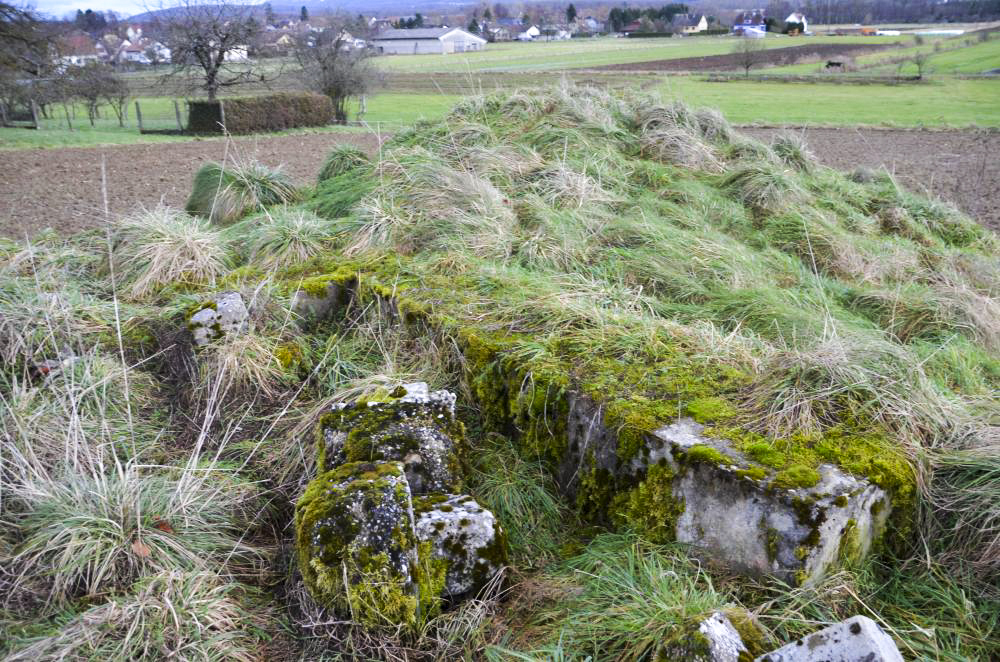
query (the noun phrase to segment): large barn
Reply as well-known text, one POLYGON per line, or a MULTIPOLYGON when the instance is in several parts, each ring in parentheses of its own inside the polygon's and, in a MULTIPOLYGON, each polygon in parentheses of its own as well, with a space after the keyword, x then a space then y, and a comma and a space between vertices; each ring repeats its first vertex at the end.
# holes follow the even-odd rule
POLYGON ((392 29, 383 31, 372 38, 372 43, 380 53, 389 54, 443 54, 479 51, 483 49, 487 43, 485 39, 459 28, 438 28, 392 29))

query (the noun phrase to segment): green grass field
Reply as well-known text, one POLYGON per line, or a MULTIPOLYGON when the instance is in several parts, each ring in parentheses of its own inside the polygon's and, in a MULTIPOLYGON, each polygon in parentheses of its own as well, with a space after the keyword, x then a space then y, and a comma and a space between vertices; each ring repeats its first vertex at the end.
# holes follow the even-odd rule
MULTIPOLYGON (((582 69, 607 65, 725 54, 730 52, 735 42, 732 37, 702 37, 655 39, 631 39, 603 37, 591 39, 581 39, 558 42, 504 43, 490 44, 486 50, 476 53, 441 55, 413 55, 385 57, 379 60, 380 67, 391 72, 535 71, 573 69, 582 69)), ((858 43, 871 44, 894 43, 904 39, 900 37, 811 37, 808 43, 858 43)), ((802 45, 804 40, 794 40, 780 35, 763 40, 768 49, 802 45)))
MULTIPOLYGON (((951 38, 928 38, 923 45, 916 45, 860 56, 853 58, 861 73, 890 74, 900 71, 904 75, 917 73, 912 63, 899 69, 898 59, 912 57, 918 53, 925 53, 931 57, 925 73, 934 74, 974 74, 1000 67, 1000 38, 995 37, 985 42, 978 42, 975 37, 964 36, 951 38), (939 53, 936 48, 943 49, 939 53)), ((762 72, 769 74, 802 74, 824 72, 823 62, 807 62, 798 64, 768 68, 762 72)))
MULTIPOLYGON (((667 99, 678 98, 694 105, 718 107, 733 123, 929 127, 1000 126, 1000 79, 965 80, 954 76, 1000 67, 1000 38, 982 42, 966 36, 956 39, 927 40, 924 44, 857 57, 862 73, 894 73, 899 65, 885 61, 923 52, 931 54, 929 82, 918 85, 859 85, 824 83, 708 82, 697 76, 602 73, 598 82, 602 85, 643 87, 667 99), (937 42, 946 50, 934 52, 937 42)), ((461 95, 497 88, 551 83, 561 70, 576 71, 600 65, 728 53, 734 39, 709 37, 679 39, 626 39, 602 38, 554 42, 492 44, 487 51, 460 55, 436 56, 393 56, 377 60, 390 76, 388 88, 368 98, 367 113, 361 118, 375 129, 391 132, 422 119, 439 119, 461 95)), ((138 134, 133 102, 124 128, 106 108, 92 128, 81 105, 69 114, 73 130, 68 129, 63 106, 55 106, 39 131, 0 127, 0 149, 12 149, 170 142, 192 139, 186 136, 138 134)), ((172 98, 143 96, 140 100, 145 128, 170 129, 177 127, 172 98)), ((808 43, 882 43, 912 39, 908 37, 813 37, 807 41, 774 36, 763 42, 770 48, 798 46, 808 43)), ((761 70, 768 74, 815 74, 819 64, 805 63, 761 70)), ((332 127, 324 130, 340 131, 353 129, 332 127)), ((903 65, 901 72, 908 73, 912 65, 903 65)), ((588 80, 599 74, 582 74, 588 80)))
POLYGON ((882 125, 912 127, 1000 126, 1000 80, 967 80, 947 78, 916 85, 855 85, 824 83, 773 83, 745 82, 711 83, 688 77, 669 77, 656 90, 666 98, 680 98, 692 104, 717 107, 734 123, 758 123, 828 125, 882 125))
MULTIPOLYGON (((713 83, 689 76, 668 76, 652 90, 665 99, 681 99, 692 105, 717 107, 731 121, 742 124, 855 125, 918 127, 1000 126, 1000 81, 984 80, 941 79, 918 85, 850 85, 826 83, 809 84, 742 82, 713 83)), ((420 95, 387 93, 369 100, 366 121, 374 125, 380 123, 388 129, 419 119, 433 119, 441 116, 460 97, 449 95, 420 95)))

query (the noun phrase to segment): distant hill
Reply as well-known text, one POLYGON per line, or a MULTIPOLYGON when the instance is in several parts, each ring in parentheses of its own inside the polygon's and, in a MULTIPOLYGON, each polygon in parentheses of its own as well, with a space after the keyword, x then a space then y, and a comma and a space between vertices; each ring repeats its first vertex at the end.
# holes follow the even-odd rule
MULTIPOLYGON (((406 14, 438 12, 456 10, 476 3, 471 0, 428 0, 417 2, 410 0, 308 0, 304 2, 290 3, 271 2, 272 10, 279 15, 297 15, 304 4, 311 14, 342 11, 351 13, 376 14, 406 14)), ((129 21, 144 22, 168 16, 172 12, 179 11, 175 8, 166 8, 142 13, 129 17, 129 21)), ((253 6, 254 13, 263 16, 264 2, 253 6)))

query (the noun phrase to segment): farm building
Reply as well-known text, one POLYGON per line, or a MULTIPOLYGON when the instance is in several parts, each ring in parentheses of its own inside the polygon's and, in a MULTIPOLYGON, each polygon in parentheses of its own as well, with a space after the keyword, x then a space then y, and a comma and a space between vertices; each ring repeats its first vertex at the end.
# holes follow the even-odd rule
POLYGON ((457 53, 482 50, 488 42, 484 39, 459 28, 438 28, 390 29, 376 35, 371 41, 378 52, 386 54, 440 54, 457 53))

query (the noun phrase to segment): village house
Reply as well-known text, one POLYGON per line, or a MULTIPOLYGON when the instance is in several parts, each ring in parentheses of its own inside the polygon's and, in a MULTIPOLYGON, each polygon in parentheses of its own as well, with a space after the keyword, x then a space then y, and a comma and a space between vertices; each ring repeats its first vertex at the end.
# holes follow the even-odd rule
POLYGON ((517 41, 532 41, 541 35, 541 30, 537 26, 533 25, 520 32, 517 36, 517 41))
POLYGON ((672 23, 672 27, 683 34, 694 34, 708 30, 708 23, 706 17, 702 15, 681 14, 673 17, 672 23))
POLYGON ((797 23, 802 25, 802 33, 808 32, 808 24, 807 20, 805 16, 802 12, 792 12, 785 20, 786 23, 797 23))
POLYGON ((63 65, 70 66, 83 66, 91 62, 98 62, 101 58, 94 41, 90 36, 84 33, 67 35, 58 41, 59 62, 63 65))
POLYGON ((766 22, 764 10, 758 10, 742 12, 737 15, 734 21, 732 29, 733 33, 738 35, 750 37, 763 37, 767 30, 766 22))
POLYGON ((487 40, 459 28, 436 28, 388 29, 374 36, 371 41, 377 52, 385 54, 444 54, 479 51, 485 48, 487 40))

